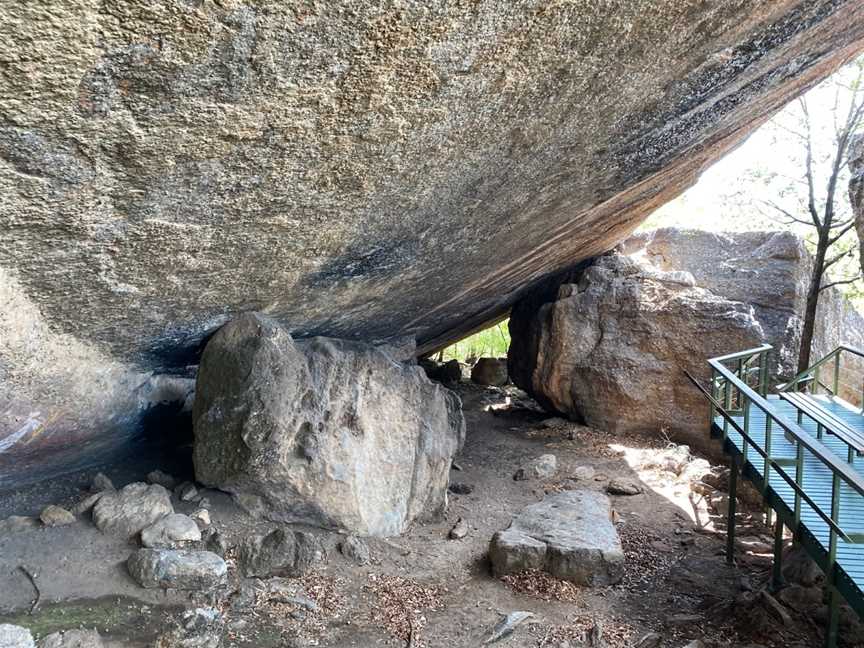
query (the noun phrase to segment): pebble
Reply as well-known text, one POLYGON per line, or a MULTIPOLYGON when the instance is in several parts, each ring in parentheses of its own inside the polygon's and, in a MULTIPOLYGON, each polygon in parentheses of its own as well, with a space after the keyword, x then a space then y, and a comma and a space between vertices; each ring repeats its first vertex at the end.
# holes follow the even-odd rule
POLYGON ((199 508, 189 516, 198 524, 199 528, 204 528, 210 526, 211 522, 209 511, 205 508, 199 508))
POLYGON ((465 537, 468 533, 468 526, 462 518, 459 518, 456 523, 449 532, 448 537, 451 539, 461 539, 465 537))
POLYGON ((610 495, 623 496, 632 496, 640 494, 642 491, 642 486, 630 479, 616 478, 609 482, 606 489, 610 495))

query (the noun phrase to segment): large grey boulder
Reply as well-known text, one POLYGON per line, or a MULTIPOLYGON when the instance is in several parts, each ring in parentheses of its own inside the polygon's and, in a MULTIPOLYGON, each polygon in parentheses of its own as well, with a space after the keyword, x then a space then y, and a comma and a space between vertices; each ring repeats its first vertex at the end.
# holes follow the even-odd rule
POLYGON ((8 624, 0 624, 0 648, 36 648, 31 632, 26 628, 19 626, 8 624))
POLYGON ((118 491, 106 491, 93 508, 93 521, 102 532, 131 537, 150 525, 173 512, 170 493, 162 486, 154 484, 149 485, 141 482, 136 482, 127 485, 118 491))
POLYGON ((786 103, 854 55, 864 37, 859 3, 853 0, 795 0, 683 3, 679 0, 605 3, 479 0, 471 3, 350 0, 296 6, 277 0, 238 3, 125 0, 121 3, 6 0, 0 11, 0 197, 0 448, 0 473, 5 484, 105 458, 150 426, 153 406, 180 415, 186 387, 162 390, 160 376, 189 378, 205 339, 228 318, 244 310, 264 309, 298 334, 374 340, 413 336, 425 352, 500 317, 521 294, 540 278, 612 247, 652 210, 693 183, 698 175, 786 103))
MULTIPOLYGON (((707 384, 710 373, 706 359, 768 343, 775 347, 770 357, 770 384, 794 374, 812 259, 801 239, 790 232, 716 233, 686 229, 666 228, 630 237, 618 249, 524 299, 514 308, 510 322, 512 343, 509 358, 512 381, 535 396, 546 407, 610 432, 667 432, 705 451, 717 451, 706 435, 707 402, 686 377, 685 370, 707 384)), ((814 359, 843 343, 864 346, 864 319, 834 287, 821 293, 814 342, 814 359)))
POLYGON ((224 583, 227 575, 227 565, 221 557, 208 551, 200 551, 144 548, 136 551, 128 558, 127 567, 130 574, 143 588, 169 588, 185 590, 208 590, 224 583))
POLYGON ((764 334, 750 306, 723 298, 693 286, 693 278, 646 267, 623 255, 602 257, 581 275, 577 283, 562 283, 553 299, 539 306, 528 301, 515 309, 511 318, 510 373, 517 385, 530 392, 548 409, 584 419, 588 425, 616 433, 642 432, 659 433, 663 428, 705 448, 711 448, 706 431, 707 407, 703 396, 689 382, 682 370, 706 379, 706 358, 759 345, 764 334))
POLYGON ((596 491, 588 490, 574 490, 546 496, 541 502, 528 506, 515 516, 507 529, 496 533, 490 542, 489 557, 495 576, 532 569, 544 570, 556 577, 582 585, 600 586, 617 583, 624 574, 624 555, 617 532, 611 521, 611 505, 608 497, 596 491))
POLYGON ((398 363, 378 349, 358 343, 320 338, 297 341, 275 320, 250 312, 225 325, 208 343, 200 366, 194 410, 194 458, 196 477, 201 483, 240 495, 239 501, 276 521, 306 523, 366 535, 393 535, 401 533, 413 520, 434 518, 444 511, 451 462, 465 435, 460 400, 454 393, 429 380, 417 365, 398 363))

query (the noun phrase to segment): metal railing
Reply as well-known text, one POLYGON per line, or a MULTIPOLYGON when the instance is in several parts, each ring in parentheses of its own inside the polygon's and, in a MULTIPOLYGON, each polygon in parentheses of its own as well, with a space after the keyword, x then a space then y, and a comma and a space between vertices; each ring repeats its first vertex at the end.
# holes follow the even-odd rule
MULTIPOLYGON (((856 385, 841 382, 841 359, 843 355, 860 358, 864 369, 864 351, 847 345, 840 345, 832 351, 805 370, 798 374, 785 384, 778 385, 778 391, 800 391, 807 389, 814 395, 818 393, 820 386, 828 394, 835 397, 840 395, 842 386, 850 387, 856 394, 864 409, 864 379, 856 385), (825 370, 832 372, 830 385, 822 380, 825 370), (829 365, 833 359, 833 367, 829 365)), ((859 369, 858 374, 862 373, 859 369)))
MULTIPOLYGON (((711 359, 709 363, 711 370, 710 392, 688 375, 709 401, 712 427, 718 414, 723 418, 722 431, 724 446, 729 437, 729 430, 733 429, 741 438, 741 460, 754 466, 761 462, 761 491, 766 497, 774 475, 788 485, 794 493, 793 519, 790 527, 795 535, 800 531, 802 502, 808 505, 828 527, 828 540, 826 570, 831 590, 831 610, 826 645, 836 645, 837 621, 835 570, 838 542, 857 544, 864 542, 864 534, 845 532, 841 525, 841 485, 845 484, 860 497, 864 498, 864 479, 848 464, 838 460, 830 449, 796 423, 787 419, 767 399, 768 355, 772 348, 769 344, 756 348, 711 359), (830 511, 824 510, 804 489, 805 456, 808 452, 831 471, 831 487, 830 511), (772 441, 778 431, 796 446, 795 458, 772 456, 772 441), (761 445, 751 434, 753 409, 763 412, 764 441, 761 445), (749 384, 753 376, 759 376, 755 387, 749 384), (793 474, 786 470, 795 468, 793 474)), ((815 385, 819 386, 819 369, 844 350, 864 357, 864 353, 842 345, 814 365, 815 385)), ((730 479, 729 541, 727 550, 730 561, 734 545, 734 482, 730 479)), ((775 539, 775 583, 780 581, 778 548, 782 545, 782 524, 778 517, 775 539)), ((808 372, 803 372, 782 386, 789 389, 804 384, 808 372)), ((836 360, 834 375, 834 394, 839 384, 839 360, 836 360)), ((737 480, 737 462, 731 474, 737 480)))

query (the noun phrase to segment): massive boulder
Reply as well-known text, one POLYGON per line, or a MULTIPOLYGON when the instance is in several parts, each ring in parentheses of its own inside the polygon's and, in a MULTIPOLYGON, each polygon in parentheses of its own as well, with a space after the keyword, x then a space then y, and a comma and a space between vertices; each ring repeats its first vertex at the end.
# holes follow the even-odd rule
POLYGON ((465 426, 458 395, 429 380, 417 364, 399 363, 382 350, 354 342, 322 338, 294 341, 286 328, 267 317, 250 312, 225 325, 206 346, 199 371, 194 409, 195 471, 198 481, 237 494, 240 503, 277 521, 300 522, 367 535, 389 536, 401 533, 413 520, 436 517, 445 507, 451 460, 464 439, 465 426))
POLYGON ((537 0, 398 3, 383 0, 301 4, 270 0, 252 3, 157 0, 31 2, 10 0, 0 4, 0 441, 5 478, 48 475, 43 458, 51 450, 66 467, 139 434, 153 374, 191 376, 206 337, 236 313, 260 308, 289 326, 298 337, 321 335, 374 341, 410 334, 425 352, 502 316, 530 283, 616 245, 651 211, 692 184, 704 166, 722 156, 775 111, 854 55, 864 42, 864 9, 856 0, 743 0, 739 2, 548 2, 537 0))
MULTIPOLYGON (((687 380, 684 370, 708 383, 708 358, 769 343, 775 347, 770 366, 772 381, 794 373, 809 275, 812 261, 801 239, 788 232, 715 233, 667 228, 630 237, 617 251, 546 286, 514 307, 510 322, 512 343, 509 356, 511 378, 548 408, 584 420, 594 426, 617 432, 666 432, 707 450, 707 401, 687 380)), ((822 292, 814 345, 814 360, 843 342, 864 347, 864 319, 835 288, 822 292)))

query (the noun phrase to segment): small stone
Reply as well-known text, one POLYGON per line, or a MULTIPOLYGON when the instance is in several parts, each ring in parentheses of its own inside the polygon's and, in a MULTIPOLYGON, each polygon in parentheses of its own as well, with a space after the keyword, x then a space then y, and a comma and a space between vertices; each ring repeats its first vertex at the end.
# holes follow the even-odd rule
POLYGON ((116 492, 106 492, 93 508, 93 521, 101 531, 127 537, 133 536, 163 517, 174 512, 169 492, 161 486, 136 482, 128 485, 116 492))
POLYGON ((521 481, 521 480, 548 479, 554 476, 557 470, 557 459, 555 455, 551 454, 544 454, 532 460, 518 469, 514 476, 514 480, 521 481))
POLYGON ((160 470, 154 470, 147 475, 147 481, 152 484, 157 484, 171 491, 176 487, 177 483, 176 479, 171 475, 160 470))
POLYGON ((472 493, 475 488, 469 484, 462 483, 456 482, 449 485, 448 489, 451 493, 461 495, 466 495, 472 493))
POLYGON ((351 535, 346 537, 338 546, 341 554, 356 564, 361 566, 370 562, 370 551, 367 544, 361 539, 356 536, 351 535))
POLYGON ((159 636, 154 644, 154 648, 221 648, 224 630, 224 619, 217 609, 209 608, 197 608, 185 611, 173 629, 159 636))
POLYGON ((171 588, 183 590, 205 590, 222 584, 226 581, 227 569, 225 561, 216 554, 205 551, 197 551, 144 548, 132 554, 127 562, 128 571, 143 588, 171 588))
POLYGON ((19 626, 8 624, 0 624, 0 648, 36 648, 31 632, 26 628, 19 626))
POLYGON ((448 536, 451 539, 461 539, 465 537, 468 533, 468 526, 462 518, 459 518, 455 525, 450 529, 448 536))
POLYGON ((199 497, 198 490, 194 484, 190 482, 185 482, 176 488, 175 492, 177 496, 181 501, 185 501, 187 502, 196 500, 199 497))
POLYGON ((456 461, 452 461, 451 464, 451 469, 459 471, 463 471, 463 467, 458 463, 456 461))
POLYGON ((525 621, 534 617, 533 613, 525 611, 516 611, 508 614, 494 627, 489 637, 483 643, 483 645, 489 645, 507 637, 514 632, 517 627, 525 621))
POLYGON ((640 494, 642 491, 642 486, 630 479, 616 478, 609 482, 606 489, 610 495, 623 496, 632 496, 640 494))
POLYGON ((104 645, 98 632, 95 630, 69 630, 50 634, 40 641, 39 648, 103 648, 104 645))
POLYGON ((572 472, 572 477, 577 480, 583 480, 588 481, 594 479, 596 473, 595 469, 591 466, 579 466, 572 472))
POLYGON ((208 511, 212 509, 212 505, 209 499, 205 497, 201 497, 198 501, 198 509, 207 509, 208 511))
POLYGON ((792 618, 781 603, 778 602, 771 594, 764 590, 762 590, 761 595, 766 606, 779 621, 786 627, 790 627, 792 624, 792 618))
POLYGON ((10 516, 0 522, 0 536, 26 531, 38 527, 38 518, 23 516, 10 516))
POLYGON ((82 515, 94 508, 95 505, 103 495, 104 491, 94 493, 90 494, 73 507, 72 512, 76 515, 82 515))
POLYGON ((658 648, 661 644, 662 640, 662 636, 657 633, 651 632, 645 635, 634 644, 633 648, 658 648))
POLYGON ((736 537, 736 546, 742 550, 757 554, 768 554, 773 552, 773 548, 771 544, 767 543, 755 536, 736 537))
POLYGON ((103 473, 99 472, 92 480, 90 489, 92 492, 113 491, 115 487, 112 481, 103 473))
POLYGON ((196 542, 201 540, 201 532, 195 520, 188 516, 176 513, 171 513, 141 531, 141 543, 146 547, 176 548, 187 542, 196 542))
POLYGON ((211 520, 209 512, 206 508, 198 508, 189 516, 195 521, 199 528, 203 529, 211 525, 211 520))
POLYGON ((63 526, 75 523, 75 516, 69 511, 57 505, 49 505, 40 513, 40 519, 45 526, 52 527, 63 526))

